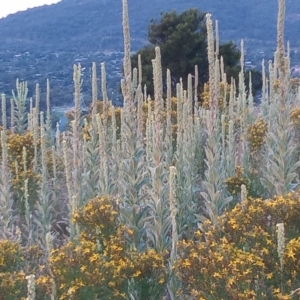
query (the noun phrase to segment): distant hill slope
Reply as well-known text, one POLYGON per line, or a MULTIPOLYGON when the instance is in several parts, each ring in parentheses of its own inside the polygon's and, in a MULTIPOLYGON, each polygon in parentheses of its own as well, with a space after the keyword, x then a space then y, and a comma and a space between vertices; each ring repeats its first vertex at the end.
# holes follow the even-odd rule
MULTIPOLYGON (((47 5, 14 14, 0 20, 0 93, 5 93, 10 96, 16 78, 28 81, 29 91, 31 97, 35 82, 40 82, 43 94, 45 90, 46 78, 50 78, 51 86, 52 104, 59 105, 72 101, 73 96, 72 65, 78 62, 82 63, 84 84, 82 90, 87 95, 91 94, 91 62, 98 62, 107 61, 108 90, 114 99, 119 101, 118 96, 121 73, 122 53, 117 53, 110 55, 110 52, 123 52, 122 15, 122 0, 63 0, 55 5, 47 5)), ((211 12, 213 20, 219 20, 220 37, 223 42, 231 40, 239 44, 241 39, 245 39, 245 44, 247 51, 252 47, 252 63, 260 68, 261 58, 270 59, 274 50, 276 39, 277 13, 278 5, 277 0, 128 0, 132 51, 137 50, 147 42, 147 26, 152 18, 159 19, 161 12, 168 12, 174 9, 181 12, 190 8, 198 8, 203 12, 211 12), (263 45, 268 49, 263 49, 263 45)), ((290 39, 291 47, 298 47, 300 38, 300 1, 292 0, 286 0, 286 40, 290 39)), ((293 54, 295 60, 299 61, 298 54, 295 50, 293 54)), ((88 102, 91 97, 87 96, 88 102)))
MULTIPOLYGON (((121 50, 123 46, 121 21, 122 11, 122 0, 63 0, 57 4, 32 9, 12 15, 0 20, 0 28, 1 38, 0 49, 10 49, 27 50, 35 47, 41 50, 50 48, 56 51, 71 49, 81 51, 93 51, 105 49, 121 50)), ((174 9, 182 11, 192 7, 197 7, 202 11, 212 13, 214 20, 218 19, 221 33, 221 39, 226 40, 254 39, 274 42, 276 37, 277 0, 199 0, 128 0, 132 43, 135 50, 141 46, 146 40, 147 26, 151 18, 158 18, 161 11, 165 12, 174 9)), ((290 40, 291 44, 298 45, 300 38, 300 1, 287 0, 286 38, 290 40)))

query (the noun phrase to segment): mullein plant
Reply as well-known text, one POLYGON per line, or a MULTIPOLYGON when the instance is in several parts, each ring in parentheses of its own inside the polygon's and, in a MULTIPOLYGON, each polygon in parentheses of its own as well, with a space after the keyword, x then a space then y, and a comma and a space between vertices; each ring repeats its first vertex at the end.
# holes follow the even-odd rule
POLYGON ((27 121, 26 106, 28 91, 27 83, 25 82, 20 82, 17 78, 16 83, 16 87, 17 93, 16 95, 13 90, 13 97, 15 107, 14 122, 15 120, 14 126, 15 132, 20 134, 24 133, 26 126, 27 121))
MULTIPOLYGON (((295 105, 296 98, 290 91, 290 81, 289 54, 285 56, 283 40, 285 3, 281 0, 279 6, 277 36, 278 45, 275 54, 275 58, 274 65, 270 65, 272 77, 276 80, 279 73, 279 93, 275 93, 271 103, 268 118, 269 122, 268 127, 270 128, 267 134, 266 145, 263 156, 266 162, 262 168, 262 175, 261 182, 266 188, 268 192, 266 196, 283 195, 292 190, 296 189, 298 185, 298 174, 296 172, 300 165, 300 161, 297 161, 297 147, 295 143, 295 133, 292 129, 292 123, 290 118, 292 106, 295 105)), ((270 82, 270 85, 274 85, 274 82, 270 82)))
POLYGON ((33 233, 34 232, 33 219, 32 210, 30 206, 29 199, 28 182, 28 178, 26 178, 24 182, 24 200, 25 204, 24 223, 24 234, 27 236, 26 245, 28 247, 32 246, 35 242, 33 239, 34 238, 33 233))
POLYGON ((28 282, 27 287, 28 293, 27 300, 34 300, 36 299, 35 294, 35 275, 33 274, 26 276, 26 278, 28 282))
POLYGON ((177 182, 178 186, 177 191, 177 196, 179 200, 179 205, 177 219, 179 232, 180 236, 191 237, 197 220, 195 214, 198 209, 194 195, 196 187, 196 174, 198 166, 192 162, 197 160, 199 152, 196 152, 198 142, 197 138, 201 138, 201 134, 204 134, 200 127, 198 132, 192 128, 196 122, 197 118, 193 116, 193 108, 192 104, 193 100, 193 93, 192 89, 191 76, 188 76, 188 90, 186 93, 182 88, 182 84, 177 84, 177 121, 176 144, 174 151, 174 156, 177 175, 177 182))
POLYGON ((51 197, 49 181, 49 177, 47 165, 46 150, 47 145, 46 144, 46 134, 44 126, 44 116, 42 111, 40 114, 40 126, 41 148, 41 182, 39 194, 39 199, 36 205, 36 211, 37 217, 34 221, 36 222, 38 237, 37 235, 38 242, 43 250, 46 251, 47 249, 47 243, 46 238, 51 229, 51 225, 54 221, 55 213, 53 210, 54 206, 51 200, 51 197))
POLYGON ((174 272, 175 268, 175 264, 177 259, 178 232, 176 216, 178 212, 178 203, 176 197, 176 168, 173 166, 171 166, 169 172, 169 200, 171 223, 171 247, 168 271, 169 278, 167 288, 169 296, 173 300, 178 299, 178 291, 180 287, 180 283, 174 272))
MULTIPOLYGON (((143 135, 137 135, 137 119, 136 108, 134 104, 133 90, 131 80, 132 75, 131 71, 130 52, 130 41, 127 6, 127 1, 123 1, 123 22, 125 55, 124 60, 124 73, 125 77, 121 83, 124 100, 124 107, 121 112, 121 126, 119 143, 117 145, 118 152, 115 163, 119 164, 118 169, 117 196, 121 199, 120 206, 120 217, 122 221, 134 230, 134 247, 140 250, 147 247, 145 237, 146 235, 144 223, 144 218, 146 217, 149 210, 146 205, 147 194, 145 194, 146 185, 150 180, 149 172, 147 168, 146 157, 146 151, 143 144, 143 135)), ((152 143, 148 139, 146 143, 152 143)))
POLYGON ((156 56, 154 61, 153 59, 154 83, 154 91, 155 95, 154 104, 154 111, 151 113, 152 117, 147 125, 151 127, 152 139, 150 140, 152 152, 152 159, 147 163, 151 178, 147 193, 148 193, 147 206, 149 207, 151 219, 146 223, 149 240, 156 251, 161 252, 167 249, 169 241, 167 235, 170 229, 170 221, 167 203, 167 184, 166 184, 168 173, 163 156, 163 141, 162 118, 162 105, 161 101, 162 97, 162 85, 161 83, 162 79, 160 55, 160 49, 156 46, 156 56))
POLYGON ((1 177, 0 184, 1 188, 0 193, 1 208, 0 212, 1 216, 1 230, 0 232, 2 239, 9 238, 9 235, 12 234, 13 216, 12 210, 13 200, 10 193, 10 184, 11 180, 8 161, 7 137, 7 133, 6 114, 5 115, 6 109, 6 99, 4 94, 2 94, 2 124, 3 128, 0 133, 2 154, 1 161, 1 177))
MULTIPOLYGON (((242 99, 238 102, 242 102, 241 113, 241 125, 239 129, 239 136, 237 136, 238 145, 237 146, 237 160, 236 164, 243 165, 247 177, 250 177, 250 173, 249 171, 251 168, 251 151, 248 145, 247 136, 249 129, 250 124, 252 124, 256 118, 255 116, 253 100, 252 89, 251 72, 249 78, 249 91, 246 90, 245 83, 244 74, 243 76, 244 70, 244 42, 242 39, 241 44, 241 57, 240 61, 241 67, 241 71, 239 77, 239 96, 242 99), (246 94, 248 92, 248 98, 246 94)), ((233 163, 230 171, 229 171, 232 176, 232 171, 233 163)), ((229 142, 229 145, 233 145, 235 143, 229 142)), ((252 156, 256 157, 255 155, 252 156)))
MULTIPOLYGON (((209 70, 210 86, 210 93, 209 104, 210 110, 207 110, 205 116, 204 115, 207 131, 207 138, 205 148, 205 154, 206 170, 204 175, 204 179, 202 183, 202 188, 201 195, 203 198, 204 205, 202 214, 199 217, 199 221, 203 221, 206 216, 217 226, 218 215, 221 214, 224 208, 232 201, 232 197, 228 195, 226 197, 226 192, 223 188, 223 184, 226 177, 226 172, 225 159, 221 160, 222 154, 221 148, 222 144, 221 140, 222 136, 222 130, 219 125, 217 116, 218 106, 219 82, 215 83, 215 55, 212 22, 208 13, 206 17, 207 18, 208 44, 208 54, 210 66, 209 70)), ((233 136, 232 123, 229 127, 229 138, 233 136)), ((233 159, 232 154, 234 153, 228 153, 230 154, 227 160, 233 159)), ((229 148, 234 145, 230 142, 229 148)), ((233 152, 234 150, 229 151, 233 152)))
POLYGON ((98 140, 99 162, 99 167, 100 165, 99 172, 99 194, 113 194, 117 191, 116 184, 118 177, 117 167, 119 164, 119 154, 117 150, 118 147, 117 142, 117 126, 116 119, 115 110, 110 101, 108 101, 107 93, 106 88, 106 77, 105 64, 101 62, 101 88, 102 96, 103 100, 101 109, 95 119, 97 124, 98 140), (111 151, 113 155, 108 155, 111 151))
MULTIPOLYGON (((81 100, 81 95, 80 91, 82 82, 81 77, 81 66, 74 65, 73 68, 74 94, 74 102, 73 119, 71 122, 70 130, 67 137, 66 133, 63 137, 62 145, 64 161, 65 174, 68 196, 67 206, 70 214, 76 210, 76 209, 84 204, 84 196, 83 198, 84 191, 82 187, 83 176, 83 151, 82 153, 83 144, 80 139, 80 134, 82 123, 80 102, 81 100)), ((73 226, 73 225, 69 217, 69 226, 70 236, 73 237, 80 233, 78 231, 78 226, 73 226)))
POLYGON ((2 239, 8 238, 12 233, 15 215, 14 217, 13 212, 13 201, 12 196, 10 192, 11 177, 8 162, 7 136, 6 130, 1 130, 1 146, 2 150, 1 165, 1 175, 0 184, 1 188, 0 192, 1 210, 1 231, 0 231, 2 239))

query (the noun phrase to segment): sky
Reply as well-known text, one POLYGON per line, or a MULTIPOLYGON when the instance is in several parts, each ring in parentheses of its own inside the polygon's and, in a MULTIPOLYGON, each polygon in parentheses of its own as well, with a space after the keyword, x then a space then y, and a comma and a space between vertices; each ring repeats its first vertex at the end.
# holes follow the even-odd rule
POLYGON ((40 6, 47 4, 51 4, 59 2, 61 0, 0 0, 0 18, 5 17, 9 14, 35 7, 40 6))

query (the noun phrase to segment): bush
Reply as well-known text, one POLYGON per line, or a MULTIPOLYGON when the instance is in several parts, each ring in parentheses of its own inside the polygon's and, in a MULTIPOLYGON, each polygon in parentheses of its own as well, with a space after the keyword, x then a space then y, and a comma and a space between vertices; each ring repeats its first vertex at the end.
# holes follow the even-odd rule
POLYGON ((176 273, 183 285, 181 293, 195 296, 199 299, 291 299, 288 294, 299 287, 300 277, 299 271, 300 223, 300 193, 298 192, 265 201, 260 199, 250 199, 238 205, 232 210, 219 217, 220 225, 218 230, 209 220, 204 223, 201 231, 197 231, 195 240, 181 241, 178 248, 179 258, 176 264, 176 273), (283 270, 281 267, 276 227, 278 223, 283 223, 285 229, 283 263, 283 270))

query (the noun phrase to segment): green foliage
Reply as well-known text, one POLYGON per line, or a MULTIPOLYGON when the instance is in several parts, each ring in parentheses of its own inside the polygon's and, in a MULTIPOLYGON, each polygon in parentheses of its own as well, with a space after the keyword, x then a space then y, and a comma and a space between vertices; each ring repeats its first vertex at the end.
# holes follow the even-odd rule
MULTIPOLYGON (((205 21, 205 14, 196 9, 191 9, 178 14, 174 11, 162 14, 160 21, 152 19, 148 27, 148 37, 150 45, 145 46, 132 56, 132 66, 138 68, 138 55, 141 54, 142 61, 143 83, 147 85, 148 94, 153 95, 153 72, 151 60, 155 58, 154 46, 159 46, 161 51, 163 76, 165 79, 166 70, 170 68, 172 77, 173 91, 176 83, 182 78, 184 88, 186 88, 188 74, 193 74, 195 65, 199 66, 199 82, 201 86, 208 81, 207 37, 205 21)), ((237 47, 232 41, 220 45, 219 51, 220 57, 222 56, 224 61, 225 71, 227 75, 228 83, 233 78, 237 81, 240 70, 239 62, 240 60, 240 52, 237 47)), ((254 89, 258 88, 255 85, 254 89)))
POLYGON ((151 20, 148 30, 148 38, 150 43, 155 46, 159 46, 161 50, 162 62, 164 70, 170 69, 174 83, 179 82, 179 78, 182 77, 183 81, 186 82, 188 73, 193 73, 194 65, 199 65, 200 71, 199 77, 203 80, 207 81, 207 75, 208 65, 206 48, 207 50, 207 38, 205 20, 205 14, 196 9, 190 9, 179 15, 174 11, 163 14, 160 20, 151 20))

